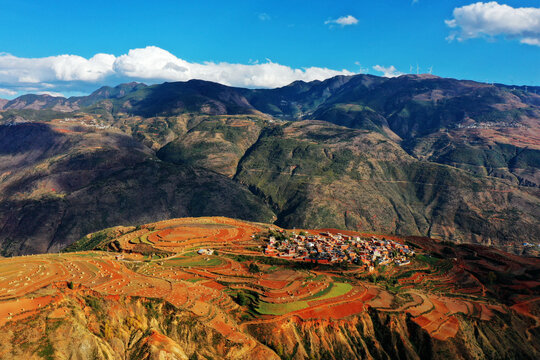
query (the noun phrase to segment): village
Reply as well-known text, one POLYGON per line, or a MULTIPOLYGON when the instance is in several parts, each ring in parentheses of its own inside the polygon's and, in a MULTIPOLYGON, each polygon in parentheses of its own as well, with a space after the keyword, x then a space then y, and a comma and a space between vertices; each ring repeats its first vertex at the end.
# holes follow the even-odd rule
POLYGON ((383 238, 354 236, 338 233, 322 232, 315 235, 302 232, 298 234, 292 232, 290 236, 284 232, 270 232, 264 251, 264 255, 288 259, 326 264, 351 263, 363 266, 369 271, 373 271, 375 267, 393 263, 399 266, 404 266, 410 263, 409 257, 414 256, 414 251, 408 246, 395 241, 383 238))

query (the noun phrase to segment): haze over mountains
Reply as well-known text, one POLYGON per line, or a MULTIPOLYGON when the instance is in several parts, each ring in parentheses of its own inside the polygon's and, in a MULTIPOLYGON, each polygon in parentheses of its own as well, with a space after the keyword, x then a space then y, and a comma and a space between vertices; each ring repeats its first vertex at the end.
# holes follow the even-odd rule
POLYGON ((243 89, 197 80, 148 86, 137 83, 101 88, 88 96, 67 98, 28 94, 0 104, 0 246, 4 255, 57 251, 90 232, 115 225, 141 223, 183 216, 219 215, 274 223, 287 228, 331 227, 409 235, 425 235, 457 242, 473 242, 494 245, 519 253, 531 250, 522 244, 540 242, 540 88, 485 84, 423 75, 407 75, 394 78, 358 75, 335 77, 324 81, 296 82, 278 89, 243 89))

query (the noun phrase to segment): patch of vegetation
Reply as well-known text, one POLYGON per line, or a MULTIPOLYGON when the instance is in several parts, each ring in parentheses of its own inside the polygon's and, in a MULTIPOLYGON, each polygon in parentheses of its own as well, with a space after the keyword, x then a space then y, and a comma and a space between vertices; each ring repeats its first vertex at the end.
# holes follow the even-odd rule
POLYGON ((47 338, 45 342, 39 347, 37 351, 37 355, 47 360, 54 360, 55 358, 54 353, 55 355, 55 350, 53 345, 48 338, 47 338))
POLYGON ((92 311, 98 315, 102 314, 105 310, 104 310, 102 302, 100 298, 93 296, 89 295, 83 297, 86 303, 92 310, 92 311))
POLYGON ((423 262, 429 265, 436 265, 439 261, 440 260, 430 255, 426 255, 422 254, 423 255, 417 255, 416 258, 418 261, 423 262))
POLYGON ((236 303, 241 306, 248 309, 240 316, 242 321, 246 321, 255 318, 258 314, 257 309, 260 303, 259 294, 253 291, 242 289, 234 292, 228 293, 236 303))
POLYGON ((146 308, 148 315, 149 318, 159 318, 162 314, 162 303, 156 300, 150 299, 145 299, 147 300, 142 302, 143 306, 146 308))
POLYGON ((63 250, 63 252, 72 252, 85 251, 97 249, 100 245, 108 240, 114 240, 114 235, 112 235, 110 229, 105 229, 100 231, 86 236, 77 241, 63 250))
POLYGON ((397 279, 395 278, 388 278, 386 279, 385 288, 386 290, 394 294, 400 292, 401 288, 397 279))

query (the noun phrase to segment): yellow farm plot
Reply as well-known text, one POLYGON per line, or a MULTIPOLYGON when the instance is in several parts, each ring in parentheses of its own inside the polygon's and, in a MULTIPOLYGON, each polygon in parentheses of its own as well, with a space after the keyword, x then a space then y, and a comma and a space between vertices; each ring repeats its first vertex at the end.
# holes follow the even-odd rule
POLYGON ((352 285, 345 283, 331 283, 329 287, 318 294, 316 294, 308 299, 284 303, 273 303, 261 302, 257 310, 260 314, 269 315, 283 315, 295 311, 304 309, 309 307, 311 301, 318 301, 330 299, 345 295, 353 289, 352 285))

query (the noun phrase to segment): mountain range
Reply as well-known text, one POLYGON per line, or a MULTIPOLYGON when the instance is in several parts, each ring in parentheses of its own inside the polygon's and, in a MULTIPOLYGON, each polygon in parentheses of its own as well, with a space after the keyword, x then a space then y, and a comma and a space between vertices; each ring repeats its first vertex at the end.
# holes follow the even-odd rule
POLYGON ((278 89, 244 89, 198 80, 150 85, 131 83, 101 88, 88 96, 67 98, 44 95, 26 95, 0 103, 0 248, 3 256, 58 251, 91 232, 115 225, 129 225, 185 216, 228 216, 252 221, 271 222, 286 228, 336 228, 407 235, 422 235, 460 243, 490 244, 519 254, 537 251, 540 231, 540 88, 510 86, 442 78, 430 75, 406 75, 394 78, 359 75, 334 77, 324 81, 296 82, 278 89))

